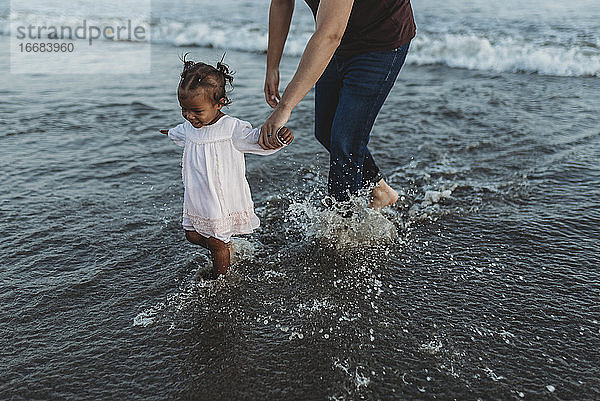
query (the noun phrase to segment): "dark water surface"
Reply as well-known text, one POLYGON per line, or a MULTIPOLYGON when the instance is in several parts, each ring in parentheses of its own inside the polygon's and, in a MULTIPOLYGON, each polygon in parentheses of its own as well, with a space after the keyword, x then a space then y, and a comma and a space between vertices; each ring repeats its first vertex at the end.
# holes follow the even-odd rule
MULTIPOLYGON (((312 137, 312 93, 298 106, 289 124, 297 138, 293 146, 270 157, 247 156, 248 175, 262 228, 236 243, 242 257, 227 279, 211 283, 194 281, 195 272, 208 263, 208 253, 184 241, 180 225, 182 198, 179 149, 156 131, 181 122, 175 94, 182 48, 153 45, 153 74, 125 76, 24 76, 8 74, 6 49, 2 54, 0 180, 0 278, 2 306, 0 321, 0 398, 54 400, 108 399, 297 400, 480 399, 485 400, 532 399, 600 399, 600 200, 599 79, 472 71, 439 66, 406 66, 377 121, 370 147, 393 187, 403 193, 398 205, 382 214, 360 211, 348 230, 322 209, 328 156, 312 137), (393 238, 390 242, 368 240, 374 234, 393 238)), ((228 51, 227 62, 237 71, 230 114, 259 125, 269 113, 261 95, 265 55, 228 51)), ((220 58, 221 50, 191 48, 195 58, 214 62, 220 58)), ((288 81, 299 59, 284 58, 283 79, 288 81)))

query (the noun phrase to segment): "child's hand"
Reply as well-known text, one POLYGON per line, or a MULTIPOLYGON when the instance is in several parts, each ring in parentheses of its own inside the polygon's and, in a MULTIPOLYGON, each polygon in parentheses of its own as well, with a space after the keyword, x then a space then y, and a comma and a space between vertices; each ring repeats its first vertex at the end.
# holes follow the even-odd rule
POLYGON ((277 131, 276 136, 277 141, 283 146, 287 146, 287 145, 291 144, 294 139, 294 136, 290 129, 284 126, 277 131))
POLYGON ((168 132, 170 131, 166 130, 158 130, 163 134, 168 135, 168 132))

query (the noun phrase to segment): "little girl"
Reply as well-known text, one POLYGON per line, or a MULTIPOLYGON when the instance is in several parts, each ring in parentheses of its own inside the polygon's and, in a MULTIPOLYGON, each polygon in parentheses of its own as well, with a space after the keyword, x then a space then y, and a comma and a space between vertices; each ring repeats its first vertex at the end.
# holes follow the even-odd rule
POLYGON ((254 212, 249 186, 245 176, 245 166, 244 153, 268 155, 293 142, 293 133, 286 127, 282 127, 276 135, 280 145, 278 149, 263 150, 258 144, 260 129, 255 129, 247 122, 224 114, 221 109, 231 103, 226 94, 225 85, 232 85, 233 78, 226 65, 219 62, 215 67, 199 62, 188 61, 183 57, 184 64, 178 88, 178 98, 182 111, 182 115, 187 121, 161 133, 165 134, 178 145, 184 147, 182 162, 182 178, 184 186, 183 226, 187 240, 210 250, 214 268, 205 278, 217 278, 219 274, 225 274, 230 263, 233 249, 230 239, 233 235, 250 233, 259 226, 259 220, 254 212))

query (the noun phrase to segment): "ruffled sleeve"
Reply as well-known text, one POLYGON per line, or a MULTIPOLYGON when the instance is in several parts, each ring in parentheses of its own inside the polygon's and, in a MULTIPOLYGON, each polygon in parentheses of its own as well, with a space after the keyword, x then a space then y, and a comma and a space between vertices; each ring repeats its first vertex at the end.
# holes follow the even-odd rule
POLYGON ((234 147, 239 151, 245 153, 250 153, 264 155, 269 155, 275 153, 282 148, 274 149, 264 149, 258 144, 258 140, 260 133, 260 128, 252 128, 251 124, 245 121, 238 120, 234 129, 232 137, 234 147))
POLYGON ((185 123, 182 123, 173 128, 169 129, 168 133, 168 137, 176 144, 179 146, 184 147, 185 145, 186 134, 185 129, 185 123))

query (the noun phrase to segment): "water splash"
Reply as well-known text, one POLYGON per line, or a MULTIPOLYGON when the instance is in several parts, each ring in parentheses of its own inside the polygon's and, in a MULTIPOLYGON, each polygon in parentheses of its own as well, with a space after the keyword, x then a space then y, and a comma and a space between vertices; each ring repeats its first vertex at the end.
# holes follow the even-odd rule
POLYGON ((368 246, 377 246, 389 244, 398 238, 398 229, 394 223, 380 212, 367 207, 364 198, 357 197, 352 199, 345 213, 349 213, 349 217, 345 217, 335 208, 324 208, 308 199, 291 204, 288 209, 295 226, 304 230, 307 239, 316 241, 330 248, 340 251, 347 251, 356 250, 368 246))

